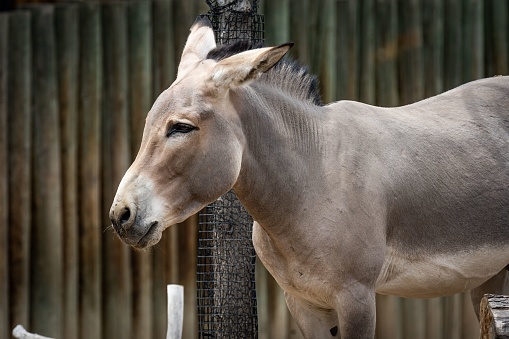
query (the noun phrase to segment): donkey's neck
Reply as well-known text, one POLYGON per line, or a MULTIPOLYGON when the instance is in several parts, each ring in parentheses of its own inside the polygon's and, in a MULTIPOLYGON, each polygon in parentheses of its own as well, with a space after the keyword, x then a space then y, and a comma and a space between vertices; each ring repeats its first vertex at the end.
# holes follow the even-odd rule
POLYGON ((278 226, 284 227, 292 219, 288 216, 297 216, 299 210, 305 203, 303 190, 319 176, 321 145, 320 107, 304 101, 294 100, 285 92, 264 86, 252 87, 232 93, 231 98, 240 119, 246 142, 240 176, 234 188, 238 196, 249 212, 263 226, 269 225, 274 232, 278 226))

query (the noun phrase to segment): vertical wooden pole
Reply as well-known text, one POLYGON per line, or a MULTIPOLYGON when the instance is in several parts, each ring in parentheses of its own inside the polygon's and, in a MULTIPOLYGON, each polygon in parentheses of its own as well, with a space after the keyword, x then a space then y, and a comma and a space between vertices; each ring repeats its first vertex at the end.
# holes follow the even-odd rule
POLYGON ((165 0, 154 0, 152 10, 153 29, 152 33, 153 39, 153 77, 154 81, 153 86, 154 93, 153 100, 163 91, 168 88, 175 79, 177 66, 176 63, 177 56, 174 50, 174 44, 175 36, 174 25, 172 25, 173 17, 173 2, 165 0))
POLYGON ((377 23, 376 8, 376 4, 375 0, 365 0, 359 3, 360 9, 360 52, 359 85, 359 101, 370 104, 375 104, 376 100, 376 70, 375 66, 376 58, 376 27, 377 23))
POLYGON ((403 105, 415 102, 424 98, 424 80, 423 57, 423 44, 422 21, 421 13, 422 9, 420 0, 399 1, 398 12, 398 28, 399 32, 398 57, 398 67, 400 95, 399 105, 403 105))
POLYGON ((318 29, 319 36, 316 40, 321 41, 320 48, 320 52, 321 58, 317 70, 320 76, 322 87, 322 95, 324 103, 328 103, 336 100, 337 82, 337 71, 336 56, 337 52, 336 39, 336 23, 335 19, 336 9, 336 0, 323 0, 320 3, 319 31, 318 29))
POLYGON ((448 90, 454 88, 462 83, 463 58, 462 27, 462 0, 444 0, 444 18, 448 18, 444 22, 444 90, 448 90))
POLYGON ((80 286, 80 338, 102 338, 102 324, 101 265, 102 254, 100 240, 103 227, 100 212, 101 177, 100 172, 101 161, 100 150, 101 138, 100 134, 101 128, 102 73, 101 8, 97 3, 81 3, 80 8, 80 57, 79 79, 80 83, 79 104, 79 181, 80 203, 79 215, 80 229, 80 274, 79 278, 80 286))
POLYGON ((268 1, 264 3, 264 7, 262 12, 265 16, 266 45, 269 46, 274 46, 291 40, 290 37, 290 0, 282 0, 278 1, 268 1))
MULTIPOLYGON (((129 59, 129 69, 131 133, 132 137, 131 152, 133 156, 138 152, 141 140, 145 117, 152 104, 152 65, 151 14, 151 3, 146 1, 128 3, 128 37, 129 59)), ((152 299, 152 259, 149 253, 143 252, 132 252, 133 294, 133 338, 152 337, 152 312, 153 308, 152 299)))
POLYGON ((484 68, 485 64, 484 17, 484 0, 466 0, 463 4, 463 19, 462 26, 464 27, 463 32, 463 69, 462 71, 463 75, 462 82, 466 82, 478 79, 484 77, 485 72, 484 68))
MULTIPOLYGON (((129 96, 128 91, 128 59, 129 53, 127 47, 127 12, 126 3, 105 3, 102 8, 102 19, 103 27, 107 27, 103 32, 103 40, 104 92, 102 111, 102 194, 103 199, 101 216, 104 226, 110 223, 108 216, 115 190, 131 162, 131 156, 130 129, 128 111, 129 96)), ((102 238, 103 250, 103 312, 103 334, 105 338, 131 338, 132 332, 132 306, 132 295, 130 249, 114 235, 112 231, 105 231, 102 238)))
POLYGON ((63 242, 61 172, 59 119, 57 91, 54 19, 54 6, 45 5, 30 7, 32 15, 33 57, 32 61, 33 73, 33 123, 32 127, 33 139, 32 161, 33 165, 33 216, 31 249, 32 253, 31 278, 31 327, 35 332, 44 333, 53 337, 62 337, 63 300, 61 291, 63 290, 63 255, 62 246, 63 242))
POLYGON ((64 300, 63 311, 63 338, 78 338, 78 277, 79 269, 78 215, 78 87, 79 31, 79 16, 77 5, 57 5, 55 12, 55 28, 57 49, 58 89, 60 119, 61 141, 63 211, 63 269, 64 289, 63 296, 64 300))
POLYGON ((493 73, 487 75, 509 75, 509 2, 506 0, 492 0, 492 15, 493 21, 487 21, 487 26, 492 22, 493 36, 493 50, 494 54, 493 67, 493 73))
POLYGON ((17 132, 8 134, 8 147, 9 151, 8 160, 9 181, 8 185, 9 205, 9 289, 10 329, 19 324, 29 324, 29 311, 30 307, 29 298, 30 266, 31 188, 31 126, 32 122, 31 105, 31 85, 32 81, 31 70, 31 26, 30 13, 23 11, 17 11, 9 15, 8 47, 9 52, 8 97, 8 130, 17 132))
POLYGON ((189 29, 192 24, 195 20, 198 12, 197 9, 197 1, 182 0, 174 1, 174 16, 173 20, 175 29, 175 46, 174 46, 176 54, 180 57, 182 53, 187 38, 189 33, 189 29))
POLYGON ((398 89, 397 70, 398 40, 397 0, 377 0, 376 7, 377 18, 376 27, 377 34, 376 63, 376 98, 377 105, 388 107, 398 105, 399 101, 398 89))
POLYGON ((8 96, 8 48, 9 16, 6 14, 0 14, 0 226, 0 296, 4 296, 0 300, 0 337, 8 338, 10 334, 9 327, 9 269, 8 226, 8 152, 7 104, 8 96))
POLYGON ((292 48, 291 52, 301 63, 310 65, 311 60, 310 53, 310 42, 309 35, 310 31, 309 26, 309 0, 293 0, 290 9, 290 20, 291 28, 290 37, 293 39, 298 39, 298 43, 292 48))
POLYGON ((337 4, 335 19, 337 25, 336 32, 336 46, 337 54, 336 58, 337 72, 337 90, 336 99, 341 99, 358 100, 359 91, 358 89, 359 63, 358 61, 360 49, 360 28, 359 5, 357 1, 351 0, 338 0, 337 4))
POLYGON ((443 80, 444 40, 444 25, 443 4, 442 0, 428 0, 422 2, 423 37, 423 46, 424 79, 425 83, 424 96, 429 97, 443 92, 444 85, 443 80))

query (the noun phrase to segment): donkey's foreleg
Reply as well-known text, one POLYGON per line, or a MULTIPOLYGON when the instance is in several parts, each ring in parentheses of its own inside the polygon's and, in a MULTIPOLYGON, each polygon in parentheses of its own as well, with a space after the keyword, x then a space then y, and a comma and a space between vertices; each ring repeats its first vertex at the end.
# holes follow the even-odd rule
POLYGON ((509 295, 509 271, 504 268, 504 269, 484 283, 476 288, 472 289, 470 293, 473 307, 479 321, 480 302, 484 294, 498 294, 509 295))
POLYGON ((340 338, 338 327, 338 319, 335 310, 326 310, 313 307, 308 303, 285 292, 285 296, 288 307, 299 328, 306 339, 323 338, 329 338, 333 339, 340 338))
POLYGON ((352 282, 351 284, 347 285, 337 294, 336 303, 336 311, 338 315, 339 326, 342 339, 370 339, 374 338, 376 322, 376 299, 374 289, 359 283, 352 282))

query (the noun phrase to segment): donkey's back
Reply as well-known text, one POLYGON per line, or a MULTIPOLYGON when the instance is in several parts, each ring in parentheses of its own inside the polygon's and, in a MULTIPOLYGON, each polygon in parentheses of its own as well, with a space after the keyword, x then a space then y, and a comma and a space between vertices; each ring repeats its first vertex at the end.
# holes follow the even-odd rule
POLYGON ((377 282, 377 291, 381 293, 420 297, 450 294, 477 287, 509 264, 509 77, 495 77, 469 83, 440 95, 403 107, 382 109, 351 102, 337 104, 350 112, 349 125, 359 126, 348 143, 358 148, 354 153, 358 158, 346 161, 364 169, 351 168, 352 172, 360 173, 365 185, 372 194, 370 203, 386 210, 378 224, 385 230, 387 247, 385 263, 377 282), (358 161, 359 154, 365 154, 363 161, 358 161))

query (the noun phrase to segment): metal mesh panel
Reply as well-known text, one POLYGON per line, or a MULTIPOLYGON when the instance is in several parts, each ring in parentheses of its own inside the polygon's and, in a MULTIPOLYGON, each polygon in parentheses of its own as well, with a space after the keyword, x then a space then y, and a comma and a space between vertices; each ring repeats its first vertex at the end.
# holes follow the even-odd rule
POLYGON ((210 13, 203 15, 208 17, 212 24, 215 34, 217 44, 223 44, 240 40, 245 41, 251 41, 257 43, 264 43, 264 16, 256 14, 258 1, 249 1, 243 0, 225 1, 211 0, 206 2, 210 7, 210 13))
POLYGON ((200 215, 198 270, 198 310, 199 332, 200 338, 257 338, 256 297, 254 274, 256 257, 251 242, 251 235, 252 219, 240 204, 233 192, 229 192, 213 204, 209 205, 200 215))
MULTIPOLYGON (((256 304, 255 275, 255 263, 256 257, 252 242, 252 219, 240 203, 234 193, 231 191, 209 206, 200 215, 197 285, 199 338, 257 338, 258 330, 256 304)), ((211 9, 206 15, 211 21, 218 45, 242 40, 263 43, 264 33, 263 15, 256 15, 258 0, 205 0, 211 9)))

